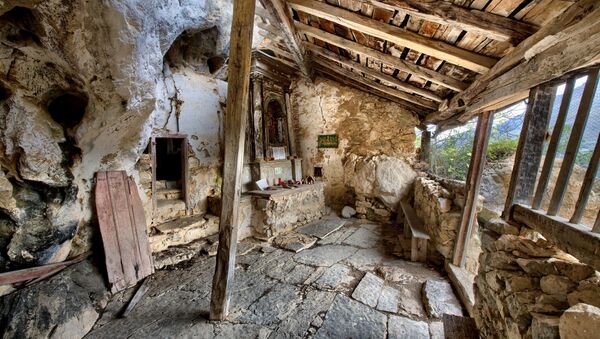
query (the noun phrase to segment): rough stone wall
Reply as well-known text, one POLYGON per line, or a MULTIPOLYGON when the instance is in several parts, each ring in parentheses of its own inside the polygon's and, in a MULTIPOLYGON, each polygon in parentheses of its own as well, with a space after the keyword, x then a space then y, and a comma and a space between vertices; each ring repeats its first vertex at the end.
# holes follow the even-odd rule
MULTIPOLYGON (((127 170, 139 183, 134 166, 155 128, 162 128, 173 101, 164 67, 164 56, 171 45, 184 31, 202 30, 216 27, 218 32, 214 42, 215 54, 223 54, 227 49, 232 6, 229 0, 170 2, 149 0, 66 1, 51 0, 47 1, 19 1, 16 8, 13 1, 0 3, 0 75, 0 271, 64 260, 68 254, 88 249, 93 227, 89 226, 94 213, 91 198, 94 172, 101 170, 127 170), (48 113, 56 98, 68 94, 76 99, 58 108, 56 117, 48 113), (81 117, 70 115, 72 106, 77 103, 84 109, 81 117)), ((200 160, 205 150, 198 149, 202 143, 199 135, 198 146, 193 149, 200 160)), ((189 73, 172 75, 175 84, 189 73)), ((208 180, 196 176, 198 182, 213 181, 212 175, 208 180)), ((196 119, 185 113, 181 118, 196 119)), ((197 203, 203 205, 199 192, 197 203)), ((223 86, 207 85, 212 89, 223 86)))
POLYGON ((539 233, 524 227, 519 229, 506 223, 500 219, 492 219, 486 223, 482 233, 482 245, 483 251, 480 261, 480 269, 475 281, 476 302, 474 309, 474 317, 483 337, 518 338, 559 338, 559 317, 570 307, 582 302, 600 307, 600 274, 550 243, 539 233))
MULTIPOLYGON (((416 178, 414 190, 414 208, 418 217, 422 219, 431 238, 430 242, 433 246, 429 247, 430 251, 435 250, 447 260, 452 260, 456 238, 460 225, 464 200, 464 182, 445 179, 436 179, 426 176, 416 178)), ((478 271, 480 250, 481 245, 478 227, 476 226, 468 247, 465 267, 467 271, 475 275, 478 271)), ((478 210, 481 210, 483 200, 480 196, 478 203, 478 210)), ((436 258, 432 254, 430 257, 436 258)))
POLYGON ((252 215, 252 226, 256 237, 268 239, 283 233, 290 231, 299 226, 318 219, 326 213, 325 198, 324 192, 325 184, 318 182, 312 185, 305 185, 296 190, 273 195, 268 199, 256 196, 252 197, 254 209, 252 215))
POLYGON ((355 205, 355 194, 379 200, 390 211, 395 211, 400 197, 406 194, 414 179, 415 174, 410 165, 414 162, 415 150, 415 133, 414 128, 418 123, 418 117, 392 102, 323 78, 317 77, 313 84, 302 78, 292 84, 290 100, 294 119, 295 137, 299 156, 303 158, 303 173, 312 174, 316 165, 322 167, 323 178, 328 184, 325 193, 327 204, 336 209, 340 209, 345 205, 355 205), (338 134, 340 145, 335 149, 317 148, 317 137, 321 134, 338 134))

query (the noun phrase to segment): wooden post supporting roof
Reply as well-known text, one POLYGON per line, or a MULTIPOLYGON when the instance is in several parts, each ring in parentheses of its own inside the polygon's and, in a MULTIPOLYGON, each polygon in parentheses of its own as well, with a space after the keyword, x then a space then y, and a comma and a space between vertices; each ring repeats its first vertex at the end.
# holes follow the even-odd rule
POLYGON ((475 215, 483 171, 486 159, 486 154, 493 121, 493 113, 488 111, 483 113, 478 117, 471 159, 465 189, 465 201, 460 226, 456 240, 452 263, 456 266, 464 267, 466 259, 466 254, 470 239, 472 235, 475 221, 475 215))
POLYGON ((421 147, 419 155, 419 160, 428 164, 430 164, 431 141, 431 132, 427 130, 427 126, 422 126, 424 127, 420 130, 422 131, 421 138, 421 143, 420 147, 421 147))
POLYGON ((535 183, 541 160, 546 135, 552 107, 552 103, 556 89, 554 86, 546 85, 541 85, 530 90, 529 101, 522 128, 516 153, 503 214, 505 220, 508 220, 512 204, 521 203, 529 204, 533 197, 535 183))
POLYGON ((255 0, 235 0, 234 4, 231 34, 231 43, 229 59, 229 68, 227 102, 224 125, 225 135, 225 148, 222 191, 222 206, 219 227, 219 242, 212 288, 210 315, 211 320, 223 320, 227 317, 235 267, 235 258, 237 246, 238 218, 238 213, 241 188, 241 175, 243 163, 244 140, 246 124, 250 75, 252 37, 255 6, 255 0))

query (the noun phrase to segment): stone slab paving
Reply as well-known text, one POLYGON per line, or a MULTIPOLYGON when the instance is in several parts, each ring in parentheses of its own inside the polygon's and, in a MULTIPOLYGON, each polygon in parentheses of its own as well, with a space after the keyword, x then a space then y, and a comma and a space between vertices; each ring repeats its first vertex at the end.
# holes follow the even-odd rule
POLYGON ((378 300, 376 308, 381 311, 393 313, 398 313, 398 309, 400 293, 396 288, 389 286, 383 286, 381 293, 378 300))
POLYGON ((321 328, 316 332, 315 339, 346 338, 385 338, 387 316, 371 308, 344 295, 338 294, 335 298, 333 304, 327 313, 325 320, 321 328))
POLYGON ((338 262, 349 257, 357 251, 356 247, 340 245, 325 245, 303 251, 294 256, 294 260, 299 263, 315 266, 322 266, 329 267, 338 262))
POLYGON ((346 222, 346 220, 336 217, 326 217, 321 219, 298 228, 297 232, 316 237, 322 239, 341 228, 346 222))
POLYGON ((376 276, 371 273, 366 273, 352 294, 352 298, 372 307, 374 307, 377 305, 384 283, 382 279, 376 276))
POLYGON ((459 301, 455 295, 449 282, 437 280, 427 280, 423 286, 423 300, 426 309, 430 317, 436 318, 440 318, 445 314, 449 314, 459 316, 463 316, 463 313, 461 305, 459 301))
POLYGON ((365 228, 360 228, 342 242, 345 244, 363 248, 374 248, 379 244, 381 240, 381 236, 374 232, 365 228))
POLYGON ((320 289, 335 289, 342 290, 353 282, 354 278, 351 274, 352 270, 347 266, 340 264, 335 264, 326 270, 314 283, 315 286, 320 289))
POLYGON ((317 238, 312 236, 307 235, 302 233, 294 232, 290 232, 288 233, 279 235, 273 240, 273 244, 278 247, 284 249, 297 253, 303 250, 311 247, 317 242, 317 238))
POLYGON ((430 339, 429 326, 427 322, 414 320, 405 317, 397 316, 389 316, 388 329, 388 339, 430 339))
POLYGON ((164 270, 155 272, 148 292, 127 318, 118 318, 119 313, 134 292, 127 291, 115 296, 88 338, 112 338, 184 337, 203 338, 381 338, 429 338, 443 338, 443 326, 439 320, 429 316, 425 310, 422 293, 426 291, 430 294, 426 300, 431 300, 438 291, 449 292, 433 283, 424 288, 426 281, 445 281, 440 274, 419 263, 412 263, 397 259, 391 255, 392 246, 383 241, 367 245, 372 234, 383 236, 393 230, 390 225, 361 224, 350 218, 347 224, 322 240, 333 239, 332 243, 324 244, 319 242, 311 248, 295 253, 263 243, 259 247, 248 245, 248 252, 238 255, 228 321, 212 322, 208 320, 212 279, 216 260, 199 254, 184 265, 176 266, 173 271, 164 270), (353 235, 352 244, 340 244, 353 235), (364 226, 367 232, 359 231, 364 226))

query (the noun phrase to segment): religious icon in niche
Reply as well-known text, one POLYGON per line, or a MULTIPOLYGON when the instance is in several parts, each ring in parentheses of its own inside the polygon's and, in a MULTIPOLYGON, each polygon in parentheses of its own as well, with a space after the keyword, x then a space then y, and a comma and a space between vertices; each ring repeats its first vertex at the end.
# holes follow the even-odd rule
POLYGON ((339 142, 337 134, 330 134, 326 135, 319 135, 318 138, 318 148, 338 148, 339 144, 339 142))
POLYGON ((274 147, 283 147, 287 146, 287 121, 285 112, 281 104, 278 100, 273 99, 268 102, 267 107, 267 113, 268 117, 267 121, 268 145, 274 147))

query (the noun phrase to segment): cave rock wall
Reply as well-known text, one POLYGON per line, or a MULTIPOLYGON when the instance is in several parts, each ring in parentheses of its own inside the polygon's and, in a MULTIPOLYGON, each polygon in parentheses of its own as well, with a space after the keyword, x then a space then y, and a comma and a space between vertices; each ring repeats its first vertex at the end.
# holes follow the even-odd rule
MULTIPOLYGON (((88 250, 93 232, 93 177, 97 170, 125 170, 139 182, 140 178, 135 165, 146 147, 150 136, 158 129, 172 128, 172 86, 169 81, 176 83, 190 74, 184 72, 169 74, 164 57, 178 37, 208 30, 211 52, 196 54, 184 49, 169 60, 180 61, 180 65, 198 72, 212 71, 209 66, 197 68, 192 65, 226 54, 228 46, 232 7, 230 0, 200 1, 119 0, 96 1, 2 1, 0 4, 0 140, 0 271, 64 260, 69 254, 88 250)), ((191 141, 194 157, 200 162, 196 167, 214 168, 219 162, 214 139, 215 132, 210 127, 191 141), (204 145, 204 136, 212 139, 204 145)), ((214 97, 222 96, 223 85, 209 84, 208 80, 197 79, 190 82, 205 82, 205 86, 196 89, 199 93, 207 90, 214 97)), ((185 103, 179 124, 184 131, 189 121, 203 116, 201 111, 197 116, 187 115, 185 103)), ((201 206, 203 200, 201 191, 193 200, 201 206)), ((212 98, 204 112, 215 111, 212 98)), ((192 46, 205 46, 204 42, 192 39, 192 46)), ((206 126, 217 126, 213 119, 206 126)), ((206 181, 216 181, 213 174, 206 181)))

